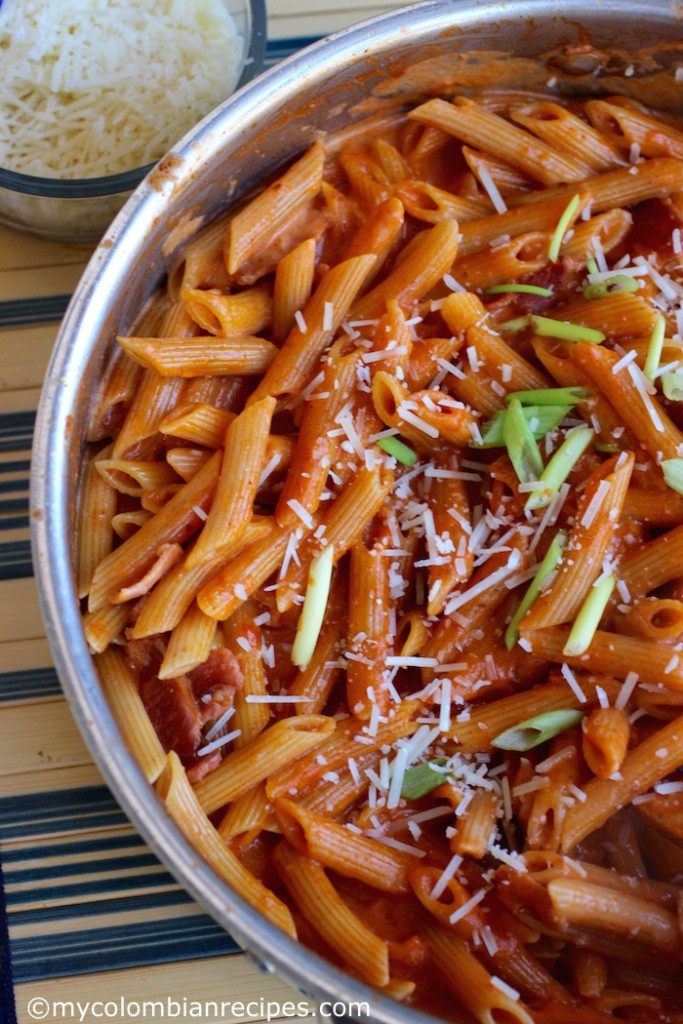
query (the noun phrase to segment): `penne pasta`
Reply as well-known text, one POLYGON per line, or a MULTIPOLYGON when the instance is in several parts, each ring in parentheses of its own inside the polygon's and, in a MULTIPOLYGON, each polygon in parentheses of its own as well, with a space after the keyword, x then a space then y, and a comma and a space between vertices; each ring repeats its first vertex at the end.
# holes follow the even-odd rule
POLYGON ((118 339, 125 352, 134 360, 144 367, 157 373, 162 377, 189 378, 210 374, 221 375, 259 375, 269 367, 277 353, 276 347, 265 339, 243 334, 223 338, 197 337, 192 339, 167 337, 161 339, 132 337, 118 339))
POLYGON ((558 153, 553 149, 470 99, 458 97, 454 103, 449 104, 440 99, 430 100, 410 112, 409 117, 447 132, 471 146, 477 147, 517 168, 533 179, 550 186, 558 182, 581 180, 589 175, 589 168, 577 159, 558 153))
POLYGON ((384 993, 428 1011, 489 1023, 678 1019, 683 821, 683 419, 682 271, 683 137, 675 115, 660 116, 625 96, 600 97, 598 75, 586 100, 562 78, 558 95, 476 87, 468 97, 433 94, 412 111, 372 117, 314 146, 177 250, 168 278, 137 319, 112 325, 119 339, 91 404, 74 544, 85 634, 122 735, 178 827, 235 894, 342 967, 384 993))
POLYGON ((362 921, 341 899, 319 864, 297 853, 288 844, 280 844, 276 851, 276 862, 280 875, 303 915, 309 923, 351 968, 364 980, 381 988, 389 984, 389 971, 388 950, 386 944, 365 925, 362 921))
POLYGON ((224 879, 251 905, 263 912, 266 917, 291 936, 296 936, 296 929, 289 909, 253 875, 244 866, 225 844, 202 810, 190 785, 177 755, 171 753, 156 786, 157 792, 168 812, 187 838, 198 847, 200 853, 216 872, 224 879))
POLYGON ((316 143, 271 186, 255 198, 230 219, 227 229, 225 251, 227 270, 230 275, 234 274, 257 253, 261 246, 279 233, 296 212, 307 200, 317 195, 321 187, 325 151, 321 143, 316 143))
POLYGON ((298 716, 275 723, 257 735, 246 745, 228 755, 217 769, 196 784, 194 788, 197 798, 208 815, 235 799, 238 794, 253 787, 318 745, 335 730, 335 720, 321 716, 298 716))

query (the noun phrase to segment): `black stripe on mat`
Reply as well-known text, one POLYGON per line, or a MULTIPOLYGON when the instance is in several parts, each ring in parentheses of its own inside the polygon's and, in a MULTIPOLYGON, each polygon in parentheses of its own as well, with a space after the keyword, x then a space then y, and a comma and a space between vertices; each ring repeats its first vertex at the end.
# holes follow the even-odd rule
POLYGON ((4 301, 0 303, 0 327, 13 327, 61 321, 71 297, 69 294, 54 296, 45 296, 34 298, 4 301))
MULTIPOLYGON (((28 472, 30 469, 30 459, 24 460, 16 460, 0 462, 0 475, 16 472, 28 472)), ((26 486, 28 490, 28 478, 26 478, 26 486)))
POLYGON ((82 837, 75 841, 56 841, 50 844, 49 850, 42 846, 18 849, 9 848, 3 851, 3 861, 4 865, 27 862, 31 860, 41 860, 47 857, 63 857, 67 859, 70 855, 96 853, 109 853, 126 849, 138 849, 145 846, 143 839, 136 832, 130 832, 123 835, 107 835, 94 838, 82 837))
MULTIPOLYGON (((29 487, 29 479, 26 477, 12 480, 0 480, 0 493, 9 494, 17 492, 23 492, 28 493, 29 487)), ((0 473, 4 472, 9 473, 10 471, 5 469, 0 463, 0 473)))
POLYGON ((33 700, 46 697, 59 695, 61 690, 58 678, 54 668, 50 667, 40 668, 0 673, 0 703, 21 700, 33 700))
POLYGON ((27 794, 15 797, 7 797, 0 800, 0 844, 13 839, 20 839, 29 835, 34 836, 47 835, 54 832, 67 833, 126 824, 127 819, 114 800, 108 789, 104 785, 43 793, 27 794))
POLYGON ((73 919, 75 908, 79 918, 92 917, 113 913, 144 912, 158 908, 190 904, 193 900, 190 895, 183 890, 174 890, 137 896, 109 899, 79 904, 77 909, 70 905, 60 905, 52 907, 37 906, 26 910, 14 911, 11 916, 12 927, 25 924, 35 925, 45 922, 73 919))
MULTIPOLYGON (((0 544, 0 580, 9 580, 33 576, 31 553, 29 540, 20 540, 7 543, 0 544)), ((7 525, 3 522, 3 529, 9 529, 7 525)))
POLYGON ((32 444, 36 412, 28 411, 0 414, 0 452, 19 452, 30 451, 32 444))
MULTIPOLYGON (((95 861, 67 861, 57 864, 11 868, 5 865, 5 886, 62 878, 75 875, 79 876, 139 868, 160 867, 159 861, 153 853, 147 852, 133 855, 103 858, 95 861)), ((54 854, 51 848, 43 849, 43 856, 53 858, 54 854)))
POLYGON ((10 516, 6 518, 0 519, 0 531, 7 531, 17 529, 29 529, 29 517, 27 513, 26 515, 10 516))
POLYGON ((6 891, 6 903, 13 920, 12 907, 17 904, 25 905, 38 904, 54 900, 70 904, 72 899, 95 896, 102 897, 112 897, 117 893, 128 893, 135 890, 158 889, 162 887, 174 891, 179 888, 179 883, 159 864, 159 870, 149 873, 96 880, 88 878, 84 881, 43 887, 34 890, 6 891))
POLYGON ((14 940, 12 944, 14 975, 17 982, 64 976, 232 954, 241 952, 233 939, 207 915, 201 914, 193 917, 86 930, 47 936, 38 936, 14 940))

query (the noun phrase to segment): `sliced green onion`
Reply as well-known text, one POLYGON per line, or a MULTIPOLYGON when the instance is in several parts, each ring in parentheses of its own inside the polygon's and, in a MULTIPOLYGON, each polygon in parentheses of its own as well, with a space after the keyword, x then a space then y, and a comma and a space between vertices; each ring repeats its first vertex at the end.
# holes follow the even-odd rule
POLYGON ((594 446, 595 450, 605 453, 614 454, 620 451, 619 445, 611 443, 597 442, 594 446))
POLYGON ((534 405, 563 405, 572 406, 578 402, 586 400, 592 397, 592 391, 579 387, 560 388, 535 389, 510 393, 505 397, 508 401, 513 398, 518 399, 523 406, 534 405))
POLYGON ((417 462, 417 453, 402 441, 394 436, 379 439, 376 443, 379 447, 405 465, 412 467, 417 462))
POLYGON ((322 625, 329 595, 332 571, 334 563, 334 544, 330 544, 310 563, 307 588, 301 613, 297 625, 297 631, 291 655, 293 664, 303 668, 308 665, 314 653, 322 625))
POLYGON ((539 286, 520 283, 511 283, 509 284, 501 284, 488 287, 484 289, 483 294, 490 295, 512 293, 521 293, 537 295, 545 297, 549 297, 554 294, 552 289, 539 286))
POLYGON ((662 390, 666 398, 675 401, 683 401, 683 371, 669 371, 661 375, 662 390))
POLYGON ((654 327, 651 336, 644 366, 644 375, 651 381, 653 380, 660 363, 663 347, 665 337, 666 323, 664 316, 660 314, 654 327))
POLYGON ((598 585, 592 586, 579 611, 570 631, 567 641, 563 650, 564 656, 577 656, 586 652, 592 641, 615 585, 615 575, 609 574, 598 585))
POLYGON ((498 326, 501 331, 516 332, 525 329, 530 325, 530 316, 522 316, 502 323, 498 326))
POLYGON ((672 489, 678 493, 683 495, 683 459, 677 458, 662 461, 661 466, 666 484, 672 489))
MULTIPOLYGON (((566 405, 543 405, 539 406, 522 406, 522 412, 529 425, 535 439, 539 440, 558 426, 566 416, 570 407, 566 405)), ((483 448, 504 446, 503 433, 503 426, 507 410, 500 410, 488 421, 481 426, 482 441, 478 443, 472 443, 472 447, 483 448)))
POLYGON ((552 337, 571 342, 585 342, 598 344, 605 340, 605 334, 601 331, 537 315, 531 315, 531 325, 537 335, 552 337))
POLYGON ((560 709, 539 714, 505 731, 492 740, 492 745, 502 749, 518 751, 527 751, 555 737, 570 728, 579 724, 584 717, 582 712, 572 709, 560 709))
POLYGON ((505 641, 508 651, 513 648, 519 637, 517 626, 535 601, 549 576, 555 570, 561 559, 567 539, 565 531, 558 531, 551 543, 542 561, 521 602, 505 632, 505 641))
POLYGON ((513 398, 509 403, 503 423, 503 440, 514 469, 521 483, 526 483, 537 480, 543 471, 543 461, 535 437, 525 416, 522 405, 517 399, 513 398))
POLYGON ((587 427, 582 427, 574 430, 568 434, 563 442, 551 458, 539 478, 539 483, 544 485, 543 489, 532 492, 525 506, 525 510, 533 510, 546 506, 557 492, 559 488, 565 481, 579 459, 591 442, 594 436, 593 430, 587 427))
POLYGON ((599 273, 599 269, 596 261, 593 257, 587 260, 586 266, 589 274, 595 274, 599 273))
POLYGON ((418 800, 445 782, 445 775, 434 770, 431 765, 442 766, 446 764, 446 758, 437 758, 431 761, 420 764, 407 769, 404 775, 401 791, 401 797, 408 800, 418 800))
POLYGON ((604 297, 608 295, 620 293, 633 293, 639 289, 639 284, 637 280, 627 275, 615 274, 601 281, 589 283, 584 289, 583 293, 586 300, 592 300, 604 297))
POLYGON ((548 251, 548 257, 553 263, 559 258, 561 245, 567 230, 573 217, 578 209, 580 202, 580 196, 577 194, 570 200, 561 217, 551 239, 548 251))

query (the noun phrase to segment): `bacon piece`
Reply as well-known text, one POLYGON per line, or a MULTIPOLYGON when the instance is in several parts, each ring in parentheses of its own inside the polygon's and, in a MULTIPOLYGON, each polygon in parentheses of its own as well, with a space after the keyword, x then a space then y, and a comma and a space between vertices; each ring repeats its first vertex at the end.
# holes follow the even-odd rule
POLYGON ((127 652, 131 667, 136 678, 140 680, 141 687, 148 679, 157 677, 166 649, 166 643, 163 635, 157 634, 140 639, 129 640, 127 647, 127 652))
POLYGON ((238 661, 228 648, 214 648, 206 661, 190 672, 188 677, 191 683, 193 693, 198 705, 199 714, 202 725, 217 718, 232 706, 235 692, 243 687, 244 679, 238 661), (210 702, 204 699, 207 695, 211 697, 210 702))
POLYGON ((183 760, 194 756, 202 738, 200 716, 190 681, 186 675, 168 680, 162 680, 152 677, 143 682, 141 686, 141 697, 152 724, 165 750, 174 750, 183 760))
POLYGON ((176 543, 162 544, 157 553, 157 559, 144 576, 136 583, 121 589, 112 597, 111 603, 120 604, 147 594, 152 588, 184 555, 183 547, 176 543))
POLYGON ((198 782, 208 774, 217 768, 221 762, 223 757, 223 750, 217 749, 212 752, 196 759, 193 763, 186 767, 186 774, 189 782, 193 785, 198 782))

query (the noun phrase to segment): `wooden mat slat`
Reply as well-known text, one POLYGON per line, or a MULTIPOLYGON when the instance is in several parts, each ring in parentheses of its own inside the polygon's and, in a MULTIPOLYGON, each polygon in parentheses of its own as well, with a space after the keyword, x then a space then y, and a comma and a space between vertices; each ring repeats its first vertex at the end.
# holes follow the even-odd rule
POLYGON ((46 368, 58 330, 57 323, 38 327, 0 327, 0 389, 6 390, 15 389, 20 390, 38 388, 42 386, 46 368))

